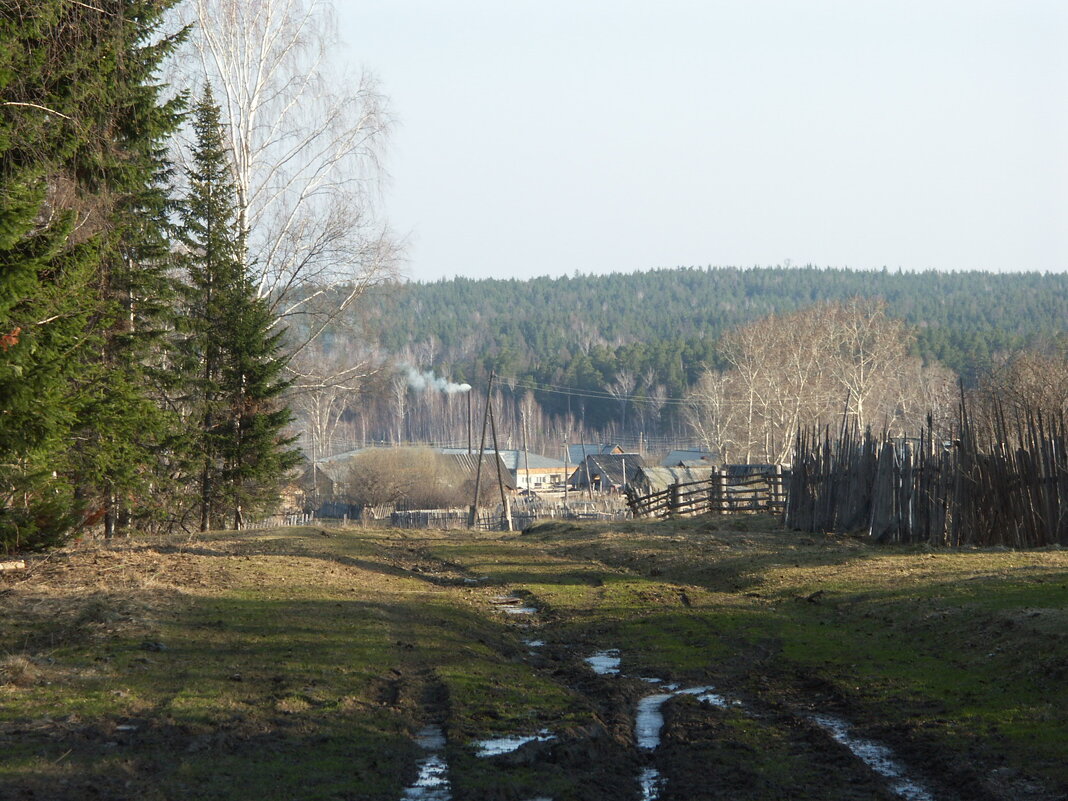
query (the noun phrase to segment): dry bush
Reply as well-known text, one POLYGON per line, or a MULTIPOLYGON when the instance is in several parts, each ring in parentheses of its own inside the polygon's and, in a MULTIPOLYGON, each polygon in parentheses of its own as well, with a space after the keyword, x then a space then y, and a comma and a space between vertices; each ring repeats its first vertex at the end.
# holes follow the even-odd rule
POLYGON ((1032 416, 1042 415, 1046 421, 1068 416, 1068 337, 1059 337, 1051 341, 1037 343, 1034 347, 1009 354, 1002 354, 980 380, 978 388, 971 393, 969 408, 976 428, 996 440, 1001 439, 993 434, 1000 417, 1012 429, 1032 416))
MULTIPOLYGON (((347 476, 347 481, 341 493, 347 502, 366 506, 395 505, 402 508, 419 509, 449 508, 468 505, 473 495, 474 478, 459 467, 454 459, 426 448, 391 448, 366 451, 352 458, 347 476)), ((493 471, 484 468, 480 495, 483 503, 492 499, 496 490, 496 477, 493 471)))
POLYGON ((29 687, 37 683, 41 677, 41 670, 32 660, 23 655, 8 655, 0 659, 0 686, 29 687))

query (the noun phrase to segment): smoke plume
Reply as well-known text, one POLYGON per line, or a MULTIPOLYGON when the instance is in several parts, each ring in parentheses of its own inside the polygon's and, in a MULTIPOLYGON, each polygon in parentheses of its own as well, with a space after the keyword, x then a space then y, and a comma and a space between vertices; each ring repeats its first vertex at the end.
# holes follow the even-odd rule
POLYGON ((433 371, 421 372, 409 366, 404 368, 406 373, 409 387, 417 391, 422 391, 429 388, 434 389, 449 395, 468 392, 472 389, 471 385, 466 383, 459 384, 450 381, 443 377, 437 377, 433 371))

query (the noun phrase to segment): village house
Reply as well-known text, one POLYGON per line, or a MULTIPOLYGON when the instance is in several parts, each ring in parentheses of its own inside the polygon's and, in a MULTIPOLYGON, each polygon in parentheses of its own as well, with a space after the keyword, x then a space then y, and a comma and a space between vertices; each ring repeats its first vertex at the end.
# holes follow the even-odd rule
POLYGON ((569 444, 566 449, 567 459, 567 465, 572 466, 581 465, 588 456, 611 454, 621 454, 625 451, 620 445, 604 443, 603 444, 591 443, 583 444, 569 444))
MULTIPOLYGON (((528 490, 532 491, 547 490, 554 486, 562 485, 567 476, 565 463, 530 451, 506 449, 498 452, 508 472, 513 486, 519 490, 528 490)), ((467 455, 467 450, 459 448, 444 448, 439 450, 445 454, 458 454, 467 455)))
POLYGON ((606 453, 597 455, 589 455, 574 471, 568 479, 568 484, 572 489, 606 493, 623 491, 625 487, 634 483, 645 464, 644 459, 637 453, 606 453))

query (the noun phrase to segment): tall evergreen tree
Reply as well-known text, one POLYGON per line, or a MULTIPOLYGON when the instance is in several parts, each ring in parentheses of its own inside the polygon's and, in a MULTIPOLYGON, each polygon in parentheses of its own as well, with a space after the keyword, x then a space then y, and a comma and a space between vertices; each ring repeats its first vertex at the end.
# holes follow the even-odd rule
POLYGON ((259 299, 243 265, 244 239, 229 155, 224 146, 219 111, 208 88, 195 109, 193 125, 196 139, 188 176, 190 190, 182 215, 181 238, 187 250, 186 333, 182 348, 186 373, 190 376, 189 411, 197 432, 200 467, 200 526, 203 531, 226 520, 239 528, 246 513, 272 504, 285 472, 301 458, 282 432, 290 420, 290 411, 279 402, 287 383, 281 378, 285 363, 279 355, 281 332, 272 331, 274 320, 266 301, 259 299))
POLYGON ((151 213, 165 198, 162 144, 176 123, 177 103, 162 103, 150 77, 175 40, 167 37, 148 43, 171 0, 103 0, 92 5, 49 0, 30 3, 0 0, 0 359, 0 548, 46 546, 103 511, 101 486, 122 472, 128 485, 144 468, 144 454, 129 452, 127 434, 144 426, 131 409, 146 398, 139 377, 128 369, 116 373, 115 364, 134 364, 134 357, 116 358, 121 338, 108 335, 148 317, 159 289, 146 279, 151 273, 144 244, 153 238, 161 245, 159 216, 151 213), (122 315, 118 295, 137 300, 122 315), (119 282, 119 262, 131 280, 119 282))
POLYGON ((156 76, 161 63, 175 49, 183 34, 157 36, 165 13, 176 0, 112 0, 95 23, 97 50, 96 71, 109 90, 84 118, 97 134, 78 152, 87 185, 106 194, 108 222, 100 233, 100 262, 95 285, 99 303, 95 319, 99 341, 92 358, 93 372, 72 453, 78 487, 103 514, 103 523, 108 536, 135 511, 144 514, 153 507, 149 496, 159 485, 160 462, 173 435, 173 418, 162 409, 157 383, 163 361, 162 337, 173 326, 168 313, 174 297, 170 251, 171 166, 167 158, 168 142, 182 120, 183 98, 166 99, 156 76))

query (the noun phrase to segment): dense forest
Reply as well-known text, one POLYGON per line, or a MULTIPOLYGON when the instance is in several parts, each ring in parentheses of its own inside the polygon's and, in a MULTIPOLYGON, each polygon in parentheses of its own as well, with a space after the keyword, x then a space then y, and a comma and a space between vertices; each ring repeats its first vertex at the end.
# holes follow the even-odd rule
POLYGON ((903 323, 908 353, 928 366, 943 366, 973 388, 1011 353, 1056 339, 1068 319, 1068 275, 1031 273, 861 271, 809 267, 727 268, 723 267, 660 269, 647 272, 517 280, 457 278, 428 283, 393 283, 377 288, 324 342, 323 358, 335 351, 351 351, 358 342, 369 365, 377 361, 383 371, 367 380, 348 420, 360 419, 349 441, 461 440, 466 414, 456 399, 409 385, 406 399, 399 394, 397 369, 414 367, 457 382, 484 387, 488 374, 495 371, 502 385, 501 406, 513 443, 523 438, 524 418, 537 417, 544 447, 556 452, 559 439, 580 436, 669 445, 693 439, 694 430, 685 420, 686 401, 706 371, 729 368, 722 346, 725 334, 772 315, 788 316, 816 306, 857 297, 884 301, 886 315, 903 323), (627 397, 639 398, 629 425, 621 420, 627 397))
MULTIPOLYGON (((891 314, 917 329, 915 353, 972 378, 989 364, 996 353, 1015 349, 1062 330, 1068 317, 1068 274, 1028 273, 863 271, 810 267, 748 268, 720 267, 660 269, 647 272, 517 280, 455 278, 436 282, 396 285, 379 291, 373 308, 364 309, 371 334, 386 352, 398 353, 420 348, 457 379, 470 380, 493 368, 503 375, 534 374, 544 365, 565 366, 580 352, 588 354, 598 348, 634 372, 653 367, 663 382, 683 379, 686 371, 677 372, 656 353, 683 353, 694 371, 698 362, 716 359, 713 344, 727 330, 770 314, 795 312, 819 302, 861 296, 885 299, 891 314)), ((668 383, 679 391, 684 384, 668 383)))

